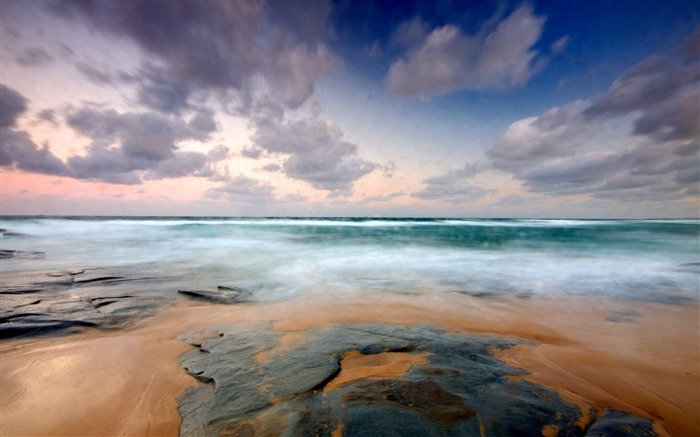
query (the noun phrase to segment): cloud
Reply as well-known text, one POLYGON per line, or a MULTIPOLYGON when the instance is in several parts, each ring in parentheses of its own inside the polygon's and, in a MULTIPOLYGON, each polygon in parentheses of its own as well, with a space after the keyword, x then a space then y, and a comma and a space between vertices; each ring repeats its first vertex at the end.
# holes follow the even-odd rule
POLYGON ((489 169, 489 164, 484 162, 477 162, 475 163, 469 163, 460 169, 448 171, 442 175, 429 178, 424 180, 424 183, 431 185, 453 185, 489 169))
POLYGON ((179 150, 179 143, 183 141, 206 141, 217 126, 211 111, 201 110, 187 119, 151 113, 123 113, 91 107, 85 107, 69 112, 65 118, 68 126, 92 140, 85 155, 71 155, 65 162, 51 152, 48 143, 38 147, 27 132, 14 129, 16 119, 27 110, 27 100, 18 91, 2 86, 2 114, 0 166, 22 171, 118 184, 138 184, 145 180, 153 180, 188 176, 205 177, 214 180, 228 180, 227 169, 218 168, 218 163, 231 155, 226 147, 219 145, 212 148, 207 153, 179 150))
POLYGON ((305 0, 301 2, 295 1, 269 1, 266 5, 267 11, 272 21, 279 24, 283 29, 293 29, 297 32, 297 36, 303 41, 312 42, 316 41, 324 36, 330 29, 330 18, 332 11, 332 7, 330 1, 326 0, 305 0))
POLYGON ((423 41, 429 32, 428 25, 419 18, 421 17, 415 17, 412 19, 404 22, 399 25, 392 34, 390 38, 390 45, 396 47, 407 49, 419 46, 423 41))
POLYGON ((550 46, 550 52, 554 54, 558 54, 562 52, 568 45, 570 41, 570 37, 568 36, 562 36, 553 43, 550 46))
POLYGON ((459 202, 475 200, 482 198, 494 192, 493 190, 485 189, 478 186, 466 184, 460 184, 458 185, 430 185, 423 189, 413 193, 412 196, 418 198, 426 200, 440 200, 452 202, 459 202))
POLYGON ((513 123, 487 152, 495 168, 511 174, 532 191, 554 195, 581 194, 632 201, 677 199, 692 195, 700 181, 698 158, 700 149, 700 90, 700 56, 688 57, 689 49, 700 37, 697 29, 670 55, 650 57, 629 69, 604 93, 591 101, 580 100, 513 123))
POLYGON ((217 199, 226 200, 234 202, 257 203, 269 201, 274 199, 274 189, 269 183, 263 182, 241 175, 232 179, 223 185, 209 190, 205 193, 205 197, 212 199, 217 199))
POLYGON ((463 183, 456 185, 429 185, 421 190, 417 191, 411 195, 420 199, 429 200, 440 200, 457 203, 480 199, 496 191, 490 190, 473 185, 463 183))
POLYGON ((69 171, 65 164, 49 150, 48 142, 39 147, 34 143, 27 132, 15 129, 18 118, 28 110, 28 100, 17 91, 0 83, 0 166, 14 168, 19 170, 61 176, 67 175, 69 171))
POLYGON ((296 45, 285 50, 279 50, 275 56, 271 56, 265 72, 268 84, 276 97, 288 107, 297 109, 313 92, 316 81, 335 69, 339 62, 328 50, 324 45, 318 44, 312 49, 302 45, 296 45))
MULTIPOLYGON (((128 38, 144 51, 150 60, 136 75, 138 100, 148 107, 162 112, 180 114, 188 105, 193 92, 213 93, 230 104, 233 91, 241 105, 249 109, 261 79, 268 92, 288 107, 295 108, 304 102, 313 91, 315 82, 334 68, 338 62, 322 41, 330 14, 330 3, 325 0, 315 1, 313 8, 279 2, 211 0, 205 2, 197 0, 182 0, 171 2, 119 2, 107 0, 57 2, 53 7, 54 12, 71 19, 83 21, 98 31, 128 38)), ((111 80, 114 76, 94 74, 101 71, 85 64, 81 69, 95 80, 111 80)))
POLYGON ((490 168, 489 164, 485 162, 478 162, 474 163, 469 163, 459 169, 449 171, 443 174, 425 179, 423 182, 426 186, 422 189, 411 194, 414 197, 427 200, 444 200, 452 202, 458 202, 468 200, 475 200, 486 196, 495 192, 493 190, 485 189, 469 183, 469 179, 490 168))
POLYGON ((136 184, 144 180, 171 178, 187 176, 212 177, 217 173, 210 164, 226 158, 229 150, 218 145, 207 153, 179 151, 179 143, 186 140, 205 141, 216 128, 216 123, 210 111, 200 111, 188 120, 151 113, 119 113, 114 110, 103 110, 86 107, 69 114, 66 120, 69 126, 92 140, 85 156, 75 155, 69 158, 67 162, 76 178, 123 184, 136 184))
POLYGON ((396 169, 396 165, 395 161, 391 160, 385 164, 379 167, 382 169, 382 173, 385 178, 392 178, 396 169))
POLYGON ((231 153, 230 149, 222 145, 217 145, 210 150, 207 154, 208 159, 213 162, 221 161, 226 159, 230 157, 231 153))
POLYGON ((386 195, 382 195, 365 197, 362 202, 387 202, 396 198, 404 196, 406 194, 402 191, 397 191, 399 192, 394 192, 386 195))
POLYGON ((166 117, 155 113, 119 113, 114 110, 103 110, 86 107, 69 114, 66 120, 69 126, 93 140, 93 145, 102 146, 109 146, 118 142, 126 155, 145 160, 158 161, 171 157, 177 148, 177 142, 187 139, 203 141, 209 138, 209 134, 217 128, 211 112, 203 112, 199 113, 188 121, 180 119, 166 117))
POLYGON ((255 146, 271 154, 278 154, 287 156, 282 165, 282 171, 289 177, 307 182, 316 189, 331 191, 330 195, 350 195, 355 181, 377 168, 376 164, 361 159, 357 153, 357 146, 343 139, 343 134, 339 127, 316 118, 312 118, 293 121, 286 121, 273 117, 257 119, 253 139, 255 146))
POLYGON ((53 57, 41 48, 37 47, 33 47, 21 51, 21 52, 16 55, 15 60, 18 64, 24 67, 34 67, 44 65, 49 63, 53 61, 53 57))
POLYGON ((417 18, 398 27, 393 37, 394 43, 409 47, 403 57, 392 64, 387 75, 387 87, 390 94, 397 97, 420 97, 427 98, 466 89, 503 89, 524 85, 543 65, 537 62, 539 53, 531 48, 541 37, 545 18, 536 16, 530 6, 523 5, 494 26, 494 18, 487 23, 473 36, 467 35, 458 27, 450 24, 439 27, 427 32, 425 25, 417 18))
POLYGON ((381 46, 378 41, 375 40, 372 44, 366 47, 365 48, 365 53, 367 57, 373 59, 381 57, 383 54, 383 50, 381 46))
POLYGON ((257 160, 258 159, 263 155, 264 152, 265 151, 257 147, 244 147, 241 151, 241 156, 249 159, 253 159, 257 160))
POLYGON ((634 133, 641 135, 654 135, 661 139, 688 139, 697 137, 700 132, 699 113, 700 92, 696 86, 700 81, 700 56, 698 47, 700 43, 700 26, 687 36, 674 53, 665 56, 657 55, 648 58, 628 70, 614 82, 609 90, 596 98, 584 114, 591 119, 600 119, 606 117, 623 115, 635 111, 642 111, 642 116, 637 119, 634 128, 634 133))
POLYGON ((138 77, 140 84, 138 91, 138 101, 145 106, 151 109, 164 113, 180 114, 185 110, 191 107, 189 100, 192 91, 190 87, 187 83, 176 80, 167 73, 164 69, 152 66, 147 66, 142 68, 138 77))
POLYGON ((42 122, 46 122, 58 127, 58 115, 54 109, 45 109, 37 113, 36 119, 36 123, 42 122))
POLYGON ((5 167, 11 167, 23 171, 58 176, 68 176, 70 171, 63 161, 62 161, 50 151, 47 142, 40 147, 35 144, 27 133, 10 128, 4 127, 0 129, 0 147, 2 151, 0 155, 0 166, 5 167))
POLYGON ((26 98, 17 91, 5 85, 0 84, 0 128, 10 128, 16 126, 17 119, 26 111, 28 102, 26 98))

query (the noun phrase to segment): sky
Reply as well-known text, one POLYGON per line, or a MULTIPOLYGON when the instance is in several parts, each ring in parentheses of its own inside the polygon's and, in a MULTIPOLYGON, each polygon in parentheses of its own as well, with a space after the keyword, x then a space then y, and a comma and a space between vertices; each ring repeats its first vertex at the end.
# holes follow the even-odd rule
POLYGON ((700 214, 700 5, 695 1, 622 1, 281 0, 0 0, 0 215, 103 215, 456 217, 697 218, 700 214))

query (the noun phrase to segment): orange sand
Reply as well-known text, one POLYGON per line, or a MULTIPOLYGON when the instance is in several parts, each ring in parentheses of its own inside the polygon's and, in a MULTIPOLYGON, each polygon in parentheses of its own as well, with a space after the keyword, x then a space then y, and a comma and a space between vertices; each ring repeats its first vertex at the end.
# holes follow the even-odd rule
MULTIPOLYGON (((318 295, 274 304, 213 305, 187 300, 124 331, 90 331, 70 336, 5 341, 0 347, 0 436, 50 436, 64 435, 125 436, 177 435, 180 421, 175 398, 186 387, 197 383, 178 367, 178 357, 190 347, 174 338, 188 329, 214 324, 272 321, 276 329, 285 333, 278 349, 259 354, 258 360, 274 359, 275 352, 291 346, 303 336, 303 330, 336 322, 371 322, 436 325, 451 331, 523 338, 543 343, 537 346, 521 346, 497 353, 502 359, 533 372, 528 378, 553 388, 583 407, 610 407, 656 419, 657 432, 666 435, 700 435, 700 351, 699 307, 619 302, 589 298, 565 298, 553 300, 485 300, 456 294, 430 293, 403 295, 388 293, 368 295, 326 298, 318 295), (615 323, 604 320, 610 310, 633 310, 639 313, 638 323, 615 323)), ((381 366, 362 361, 362 357, 350 357, 343 370, 353 361, 369 376, 381 366)))
POLYGON ((370 355, 364 355, 357 351, 352 351, 345 354, 341 360, 341 372, 324 387, 324 392, 329 392, 348 384, 359 380, 371 378, 386 378, 403 376, 409 371, 412 366, 420 366, 427 363, 427 358, 430 354, 426 352, 419 353, 386 352, 370 355))

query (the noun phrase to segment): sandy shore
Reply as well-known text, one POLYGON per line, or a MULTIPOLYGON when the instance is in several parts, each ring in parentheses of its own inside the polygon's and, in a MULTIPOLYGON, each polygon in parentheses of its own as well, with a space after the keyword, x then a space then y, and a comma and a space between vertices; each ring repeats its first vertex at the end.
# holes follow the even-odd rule
MULTIPOLYGON (((291 347, 304 335, 303 330, 335 323, 371 322, 434 325, 450 331, 522 338, 541 343, 498 352, 497 357, 533 373, 526 378, 552 388, 583 408, 612 408, 655 420, 656 431, 661 435, 700 435, 700 323, 698 306, 680 306, 609 301, 601 298, 521 299, 480 299, 464 295, 431 293, 404 295, 386 293, 327 298, 312 296, 286 302, 265 304, 213 305, 183 299, 181 303, 122 331, 87 331, 77 335, 6 341, 1 346, 0 435, 7 436, 33 435, 156 436, 177 435, 180 420, 175 397, 187 387, 197 383, 178 366, 178 357, 190 347, 174 337, 192 328, 214 324, 269 321, 286 336, 276 350, 291 347)), ((351 354, 344 358, 347 380, 399 374, 413 363, 404 356, 380 355, 370 359, 351 354)), ((256 358, 260 360, 274 359, 274 349, 256 358)), ((426 357, 410 357, 418 363, 426 357)))

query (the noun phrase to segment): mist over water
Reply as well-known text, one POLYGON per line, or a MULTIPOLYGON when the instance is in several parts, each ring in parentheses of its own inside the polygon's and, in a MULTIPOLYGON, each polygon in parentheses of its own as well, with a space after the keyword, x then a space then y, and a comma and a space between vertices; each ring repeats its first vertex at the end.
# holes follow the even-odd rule
POLYGON ((2 249, 46 253, 40 259, 18 257, 1 260, 2 271, 124 266, 147 275, 166 278, 146 287, 157 293, 175 293, 178 288, 226 285, 247 288, 259 300, 276 300, 308 293, 351 293, 359 291, 390 291, 407 293, 423 291, 454 292, 484 296, 513 295, 523 298, 540 295, 603 295, 616 298, 671 303, 698 302, 700 269, 700 222, 694 220, 644 221, 518 220, 365 219, 145 219, 123 218, 90 219, 40 218, 2 218, 2 249))

